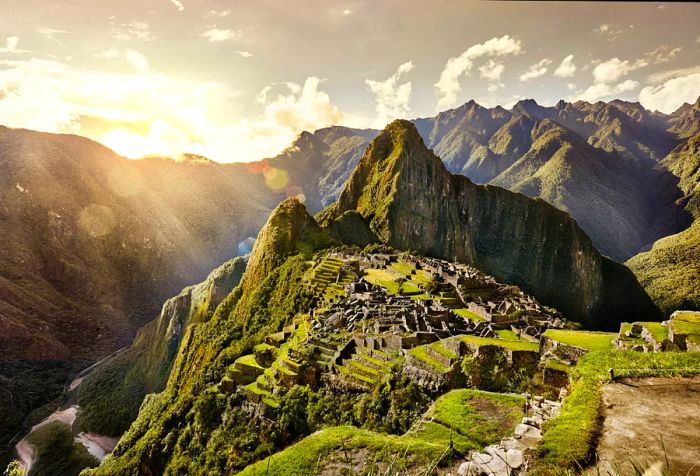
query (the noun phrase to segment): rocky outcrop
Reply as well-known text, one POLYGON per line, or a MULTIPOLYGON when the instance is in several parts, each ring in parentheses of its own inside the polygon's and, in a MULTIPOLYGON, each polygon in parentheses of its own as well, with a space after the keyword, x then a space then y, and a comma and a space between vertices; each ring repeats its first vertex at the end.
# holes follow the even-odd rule
POLYGON ((478 186, 465 177, 450 174, 437 156, 427 149, 414 126, 406 121, 395 121, 377 137, 367 150, 336 203, 318 215, 324 227, 333 227, 333 221, 351 209, 360 214, 379 240, 396 248, 416 250, 423 254, 469 263, 503 281, 518 285, 544 303, 560 309, 567 317, 587 324, 613 328, 627 316, 642 314, 653 320, 658 318, 658 312, 628 269, 600 255, 586 235, 569 215, 544 202, 492 186, 478 186))

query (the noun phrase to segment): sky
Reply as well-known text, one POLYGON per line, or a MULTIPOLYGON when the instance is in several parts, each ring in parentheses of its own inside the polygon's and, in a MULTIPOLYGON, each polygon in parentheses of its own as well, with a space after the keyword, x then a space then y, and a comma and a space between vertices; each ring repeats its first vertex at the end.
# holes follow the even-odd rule
POLYGON ((255 0, 0 0, 0 124, 11 127, 80 134, 99 141, 125 156, 198 154, 220 162, 253 161, 278 154, 302 131, 337 125, 381 128, 393 119, 431 116, 472 99, 485 106, 510 107, 520 99, 531 98, 544 105, 554 105, 559 99, 597 101, 617 98, 639 102, 649 109, 670 113, 685 102, 695 102, 700 93, 700 3, 498 2, 411 0, 255 0))

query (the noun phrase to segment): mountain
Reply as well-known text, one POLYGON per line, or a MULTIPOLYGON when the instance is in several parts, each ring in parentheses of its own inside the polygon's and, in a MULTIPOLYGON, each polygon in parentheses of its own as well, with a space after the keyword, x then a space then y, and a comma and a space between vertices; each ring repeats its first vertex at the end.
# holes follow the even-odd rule
MULTIPOLYGON (((414 125, 406 121, 395 121, 371 142, 336 202, 312 218, 297 198, 288 198, 275 208, 258 236, 241 281, 207 318, 184 320, 186 327, 165 388, 145 399, 133 424, 120 440, 111 457, 86 475, 234 473, 322 427, 353 424, 376 431, 371 448, 385 448, 387 443, 408 430, 436 396, 420 387, 428 384, 421 370, 406 369, 412 356, 421 356, 408 336, 404 363, 400 353, 365 353, 403 336, 391 326, 399 322, 383 312, 393 306, 378 306, 377 315, 387 319, 386 327, 352 317, 352 310, 333 307, 338 293, 345 294, 341 276, 374 250, 414 250, 409 256, 448 257, 501 274, 505 280, 535 289, 544 303, 561 305, 565 316, 608 327, 627 319, 653 319, 660 316, 628 269, 600 255, 572 217, 541 200, 489 185, 476 185, 464 176, 450 174, 437 156, 426 148, 414 125), (349 380, 362 383, 362 391, 333 386, 345 374, 349 380), (372 331, 381 334, 368 339, 373 349, 359 345, 372 331), (357 373, 344 366, 355 359, 357 373), (364 251, 351 245, 371 243, 364 251), (337 328, 325 328, 333 320, 337 328)), ((537 370, 538 343, 507 340, 505 354, 499 354, 503 338, 469 337, 491 349, 472 365, 485 371, 480 381, 498 386, 495 375, 504 375, 517 360, 537 370)), ((452 348, 419 346, 440 372, 450 373, 440 354, 452 367, 452 348)), ((416 319, 416 336, 448 331, 449 327, 423 328, 416 319)), ((327 430, 315 434, 323 443, 323 454, 343 446, 324 440, 327 430)), ((432 443, 431 466, 445 449, 432 443)), ((488 294, 496 289, 481 282, 475 286, 488 294)), ((312 462, 303 461, 304 469, 320 463, 314 452, 312 462)), ((418 267, 414 264, 409 278, 419 280, 418 267)), ((409 267, 408 262, 397 263, 396 270, 409 267)), ((354 296, 345 301, 362 307, 354 296)), ((380 277, 390 269, 373 269, 380 277)), ((298 474, 309 474, 295 465, 298 474)), ((446 428, 445 445, 451 440, 446 428)), ((357 430, 345 427, 349 436, 357 430)))
POLYGON ((4 128, 0 128, 0 293, 0 414, 2 447, 19 430, 27 413, 57 398, 72 373, 130 343, 136 329, 156 316, 164 300, 189 284, 202 280, 215 267, 239 253, 238 244, 256 235, 267 214, 284 196, 267 188, 262 175, 251 173, 246 165, 223 165, 192 157, 179 161, 154 158, 133 162, 86 138, 4 128), (45 376, 51 368, 51 379, 45 376))
POLYGON ((319 222, 326 227, 348 212, 358 212, 379 241, 400 249, 412 249, 426 255, 470 263, 501 280, 518 285, 544 302, 559 309, 568 317, 590 325, 612 328, 622 321, 643 315, 652 320, 661 317, 630 271, 622 265, 600 255, 586 235, 571 217, 541 200, 535 200, 497 187, 476 185, 464 176, 450 174, 440 159, 426 147, 415 126, 407 121, 394 121, 370 145, 337 201, 319 215, 319 222), (609 290, 614 286, 617 290, 615 297, 609 290))
POLYGON ((658 166, 671 171, 677 179, 679 188, 683 191, 683 195, 678 201, 694 218, 693 224, 683 232, 658 240, 651 249, 632 258, 627 264, 632 269, 655 302, 667 315, 678 309, 700 309, 700 133, 696 133, 670 153, 658 166))
POLYGON ((369 142, 379 132, 371 129, 363 130, 336 126, 318 130, 312 133, 303 131, 292 145, 276 156, 251 166, 257 168, 271 167, 286 175, 288 182, 285 186, 288 196, 303 194, 305 204, 310 211, 315 212, 334 202, 363 153, 369 142))
POLYGON ((211 318, 218 305, 228 296, 239 283, 245 270, 246 260, 238 256, 214 270, 204 282, 186 288, 176 296, 166 301, 158 317, 141 328, 129 348, 108 362, 101 365, 81 381, 77 401, 80 408, 78 423, 82 430, 110 436, 121 436, 137 416, 138 410, 146 394, 162 391, 166 384, 175 358, 189 326, 211 318))

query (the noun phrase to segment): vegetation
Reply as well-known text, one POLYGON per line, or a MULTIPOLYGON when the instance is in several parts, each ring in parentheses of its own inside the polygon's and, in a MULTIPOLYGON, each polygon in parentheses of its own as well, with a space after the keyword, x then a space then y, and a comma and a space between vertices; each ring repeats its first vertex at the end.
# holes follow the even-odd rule
POLYGON ((592 352, 584 356, 570 372, 573 383, 570 394, 564 401, 560 416, 545 423, 542 446, 542 467, 573 468, 584 466, 589 459, 600 430, 602 401, 601 390, 602 384, 609 380, 608 369, 613 368, 616 376, 623 377, 667 376, 688 376, 700 373, 700 361, 697 356, 691 353, 666 352, 662 353, 642 353, 631 351, 610 350, 592 352))
POLYGON ((63 423, 57 421, 46 424, 32 433, 28 438, 28 442, 37 449, 36 461, 32 466, 28 476, 39 475, 62 475, 69 476, 78 475, 82 469, 94 466, 98 464, 97 460, 92 456, 82 444, 74 442, 72 433, 69 427, 63 423))
POLYGON ((612 342, 618 334, 614 333, 599 332, 587 331, 580 331, 553 329, 550 329, 545 332, 545 336, 561 343, 578 347, 591 351, 600 351, 611 350, 613 346, 612 342))

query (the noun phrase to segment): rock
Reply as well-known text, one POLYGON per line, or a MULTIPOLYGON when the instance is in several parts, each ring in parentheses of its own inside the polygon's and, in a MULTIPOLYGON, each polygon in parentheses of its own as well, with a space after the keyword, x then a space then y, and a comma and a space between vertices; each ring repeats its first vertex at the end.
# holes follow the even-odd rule
POLYGON ((492 461, 493 457, 489 454, 479 453, 474 453, 472 456, 472 460, 477 463, 480 464, 487 464, 492 461))
POLYGON ((528 447, 520 441, 512 437, 510 437, 501 439, 501 446, 507 451, 513 449, 524 451, 528 447))
POLYGON ((523 465, 524 461, 524 455, 522 451, 518 449, 512 448, 507 451, 506 456, 506 462, 508 466, 512 469, 518 469, 523 465))
POLYGON ((539 415, 534 417, 525 417, 522 419, 522 423, 531 426, 538 428, 539 428, 541 423, 542 419, 539 415))
POLYGON ((522 438, 539 439, 538 440, 542 438, 541 433, 539 429, 529 425, 521 423, 521 424, 517 425, 513 434, 522 438))
POLYGON ((479 476, 482 472, 482 468, 479 464, 474 462, 469 461, 461 464, 456 473, 460 476, 479 476))

